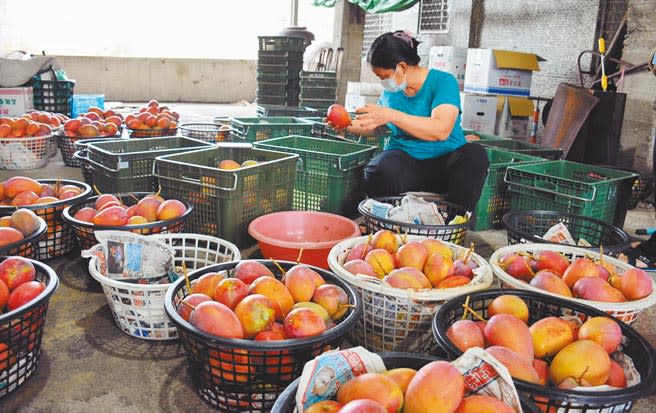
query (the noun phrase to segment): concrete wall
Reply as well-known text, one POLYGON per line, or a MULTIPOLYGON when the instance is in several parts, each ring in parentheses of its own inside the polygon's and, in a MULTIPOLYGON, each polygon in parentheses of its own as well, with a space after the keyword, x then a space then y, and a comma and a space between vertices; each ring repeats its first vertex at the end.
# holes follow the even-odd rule
POLYGON ((364 13, 362 9, 352 4, 345 1, 338 1, 335 6, 334 39, 334 43, 344 49, 339 68, 340 72, 338 80, 337 101, 343 103, 344 101, 348 81, 358 81, 360 76, 361 67, 360 52, 362 48, 364 21, 364 13))
MULTIPOLYGON (((623 91, 628 95, 623 123, 620 155, 624 154, 621 160, 628 166, 648 175, 652 175, 652 156, 656 134, 656 77, 649 71, 645 71, 625 77, 623 91)), ((627 13, 628 33, 624 41, 622 59, 635 64, 643 63, 648 59, 654 49, 656 37, 656 0, 630 0, 627 13)))
POLYGON ((106 100, 123 101, 146 101, 153 98, 163 101, 176 102, 199 102, 230 103, 244 100, 251 102, 255 99, 256 79, 256 60, 170 59, 63 56, 56 56, 69 77, 76 80, 75 93, 104 93, 106 100))

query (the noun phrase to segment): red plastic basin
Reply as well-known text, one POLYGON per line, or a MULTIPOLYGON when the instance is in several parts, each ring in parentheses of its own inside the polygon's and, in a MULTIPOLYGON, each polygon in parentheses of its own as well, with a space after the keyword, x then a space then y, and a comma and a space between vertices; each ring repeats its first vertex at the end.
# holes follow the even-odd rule
POLYGON ((272 258, 277 260, 296 261, 302 248, 303 250, 300 262, 328 269, 327 257, 332 247, 343 240, 361 235, 359 227, 355 222, 347 218, 330 213, 307 211, 282 211, 261 216, 251 222, 248 229, 249 234, 257 240, 262 256, 266 259, 272 258))

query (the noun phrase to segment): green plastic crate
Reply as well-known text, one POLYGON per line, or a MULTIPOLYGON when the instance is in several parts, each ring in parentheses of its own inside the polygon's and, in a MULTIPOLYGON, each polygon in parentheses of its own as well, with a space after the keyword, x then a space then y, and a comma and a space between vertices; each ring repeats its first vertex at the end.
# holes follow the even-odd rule
POLYGON ((593 217, 622 228, 631 193, 632 183, 638 175, 634 173, 562 160, 508 167, 505 180, 508 185, 512 211, 531 210, 549 210, 593 217))
POLYGON ((124 139, 92 143, 87 146, 87 151, 93 183, 102 193, 150 192, 157 190, 156 180, 153 175, 153 161, 158 156, 211 147, 211 143, 184 137, 173 136, 168 137, 129 139, 124 139))
POLYGON ((483 133, 470 129, 463 129, 463 131, 464 135, 468 135, 472 134, 478 136, 481 141, 489 141, 494 140, 499 141, 499 140, 503 141, 507 141, 512 139, 496 135, 483 133))
POLYGON ((257 109, 257 117, 265 117, 269 116, 273 117, 278 116, 300 117, 309 116, 319 116, 320 112, 312 108, 288 106, 284 105, 280 106, 272 105, 258 105, 256 111, 257 109))
POLYGON ((287 117, 261 117, 259 118, 231 118, 231 126, 235 135, 246 141, 251 142, 292 135, 297 135, 310 136, 312 131, 312 123, 301 118, 287 117))
POLYGON ((188 232, 217 236, 232 242, 241 247, 252 244, 253 240, 248 236, 248 226, 252 220, 264 214, 291 209, 298 156, 293 154, 243 147, 220 147, 159 157, 155 161, 154 169, 163 192, 174 198, 187 200, 194 205, 194 209, 186 224, 188 232), (242 163, 247 160, 259 161, 257 165, 231 170, 221 170, 217 168, 220 161, 229 159, 242 163))
POLYGON ((382 151, 389 141, 390 134, 386 134, 381 136, 367 136, 352 134, 345 131, 342 136, 336 131, 328 126, 324 121, 324 118, 320 117, 309 117, 304 119, 313 122, 312 136, 327 139, 342 141, 346 140, 347 141, 360 144, 368 145, 376 147, 375 154, 376 154, 382 151))
POLYGON ((373 146, 324 139, 299 136, 291 136, 254 143, 255 147, 259 148, 287 152, 299 155, 300 159, 297 168, 297 175, 294 191, 293 210, 330 212, 352 217, 356 213, 357 205, 364 197, 362 185, 363 169, 372 157, 375 150, 373 146))
POLYGON ((501 219, 504 214, 509 211, 509 201, 506 192, 506 185, 504 181, 506 170, 511 165, 532 163, 539 162, 545 162, 545 159, 529 155, 510 152, 495 148, 486 147, 485 149, 490 163, 486 180, 480 197, 475 207, 473 214, 476 218, 473 230, 476 231, 486 230, 501 225, 501 219))
MULTIPOLYGON (((561 148, 552 148, 530 143, 508 139, 481 139, 480 144, 484 146, 494 147, 518 153, 522 153, 540 157, 551 160, 558 160, 562 158, 563 152, 561 148)), ((480 137, 482 135, 476 134, 480 137)))

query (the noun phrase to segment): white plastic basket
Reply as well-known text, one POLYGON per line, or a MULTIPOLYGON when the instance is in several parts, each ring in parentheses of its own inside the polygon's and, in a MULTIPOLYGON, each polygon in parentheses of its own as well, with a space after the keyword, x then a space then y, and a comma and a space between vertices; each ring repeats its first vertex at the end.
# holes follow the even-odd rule
MULTIPOLYGON (((585 257, 598 260, 601 253, 566 245, 534 243, 512 245, 500 248, 494 252, 489 261, 494 273, 500 280, 502 287, 513 288, 533 291, 545 295, 550 295, 593 307, 606 312, 628 324, 633 324, 640 312, 656 303, 656 283, 652 280, 654 284, 654 292, 648 296, 639 300, 623 302, 602 302, 561 296, 532 286, 524 281, 516 279, 502 269, 499 265, 499 260, 508 253, 526 252, 531 253, 542 251, 555 251, 561 253, 571 261, 578 258, 585 257)), ((613 265, 622 273, 633 267, 628 264, 608 256, 604 255, 603 260, 613 265)))
POLYGON ((56 140, 52 134, 44 136, 15 138, 0 138, 0 169, 16 170, 20 170, 40 168, 46 165, 49 159, 53 141, 56 149, 56 140))
MULTIPOLYGON (((114 280, 102 275, 99 268, 101 264, 98 257, 93 257, 89 263, 89 273, 101 284, 114 318, 119 328, 128 335, 147 340, 170 340, 178 338, 178 333, 174 323, 169 320, 165 313, 164 306, 165 294, 171 284, 152 284, 144 285, 114 280)), ((176 253, 174 265, 181 266, 183 261, 190 272, 194 270, 219 263, 240 260, 241 256, 238 248, 233 244, 218 238, 204 235, 195 234, 175 233, 177 234, 160 234, 150 236, 160 240, 174 249, 176 253)))
MULTIPOLYGON (((493 274, 489 265, 480 255, 473 253, 470 258, 479 265, 478 273, 468 285, 445 289, 415 290, 394 288, 383 284, 378 278, 362 275, 354 275, 344 269, 342 265, 349 250, 358 244, 365 242, 368 236, 347 239, 333 247, 328 256, 328 264, 336 275, 354 287, 361 297, 364 311, 356 327, 350 330, 349 339, 356 345, 360 345, 374 352, 395 351, 421 353, 426 354, 438 349, 432 333, 432 320, 442 303, 455 296, 489 288, 493 280, 493 274)), ((468 249, 451 243, 442 241, 451 248, 457 258, 462 256, 468 249)), ((408 241, 422 240, 428 237, 408 235, 408 241)))

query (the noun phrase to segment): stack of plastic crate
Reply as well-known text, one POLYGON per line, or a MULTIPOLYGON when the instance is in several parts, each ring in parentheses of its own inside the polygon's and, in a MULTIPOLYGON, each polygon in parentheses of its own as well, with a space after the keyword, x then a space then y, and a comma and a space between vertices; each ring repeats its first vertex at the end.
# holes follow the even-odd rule
POLYGON ((301 90, 300 99, 300 105, 323 111, 336 102, 337 78, 336 72, 324 71, 303 71, 300 75, 300 86, 301 90))
POLYGON ((299 73, 302 69, 303 62, 304 38, 280 36, 259 36, 259 43, 257 78, 257 87, 256 95, 258 104, 290 106, 298 106, 300 89, 299 84, 299 73))

